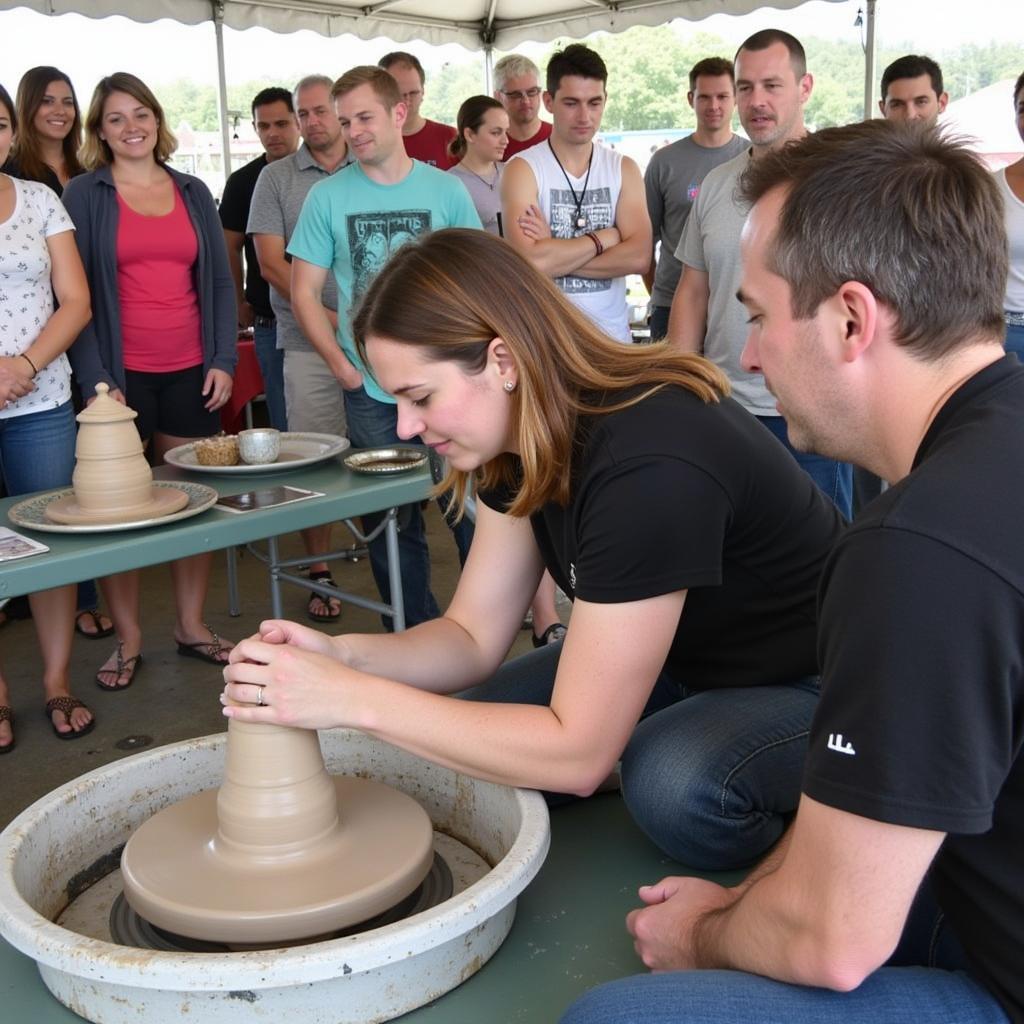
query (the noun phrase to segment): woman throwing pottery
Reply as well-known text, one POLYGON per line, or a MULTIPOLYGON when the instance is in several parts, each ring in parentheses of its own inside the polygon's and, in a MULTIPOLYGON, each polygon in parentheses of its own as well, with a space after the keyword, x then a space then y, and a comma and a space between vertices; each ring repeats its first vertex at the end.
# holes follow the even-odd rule
MULTIPOLYGON (((90 317, 88 288, 73 238, 73 226, 58 198, 49 187, 0 174, 0 469, 9 496, 70 485, 74 464, 75 424, 71 401, 70 368, 65 352, 90 317), (61 305, 55 312, 54 295, 61 305)), ((75 585, 70 585, 32 594, 29 599, 44 661, 45 712, 58 739, 74 739, 89 733, 95 724, 91 711, 70 694, 68 674, 75 612, 75 585)), ((0 86, 0 165, 6 160, 17 123, 10 95, 0 86)), ((6 684, 0 677, 0 755, 14 748, 13 714, 6 684)))
POLYGON ((476 538, 452 603, 443 617, 400 634, 328 636, 287 621, 269 621, 232 651, 223 698, 228 717, 314 728, 352 726, 467 774, 509 784, 584 796, 599 787, 622 757, 622 793, 637 822, 671 856, 697 867, 720 869, 752 862, 778 838, 798 800, 806 731, 816 702, 815 589, 823 559, 842 526, 838 514, 777 442, 727 394, 728 384, 711 362, 661 346, 628 347, 612 342, 507 244, 485 233, 446 229, 400 248, 370 288, 354 319, 355 334, 379 383, 397 398, 400 435, 419 435, 449 461, 449 486, 461 501, 474 478, 478 489, 476 538), (565 643, 532 652, 499 668, 545 566, 575 603, 565 643), (474 685, 466 700, 449 696, 474 685))
MULTIPOLYGON (((219 431, 218 410, 229 400, 236 357, 235 295, 213 197, 200 179, 172 170, 166 163, 177 145, 158 102, 146 85, 132 74, 117 72, 97 84, 86 116, 83 161, 92 172, 70 181, 63 198, 77 229, 76 238, 91 288, 93 320, 75 343, 70 357, 84 396, 93 396, 97 382, 107 382, 114 396, 138 412, 137 427, 155 465, 170 448, 219 431)), ((171 563, 177 616, 174 631, 178 653, 221 665, 229 648, 202 621, 212 556, 201 555, 171 563)), ((117 631, 118 647, 96 676, 101 689, 120 690, 130 685, 141 656, 138 572, 110 577, 101 584, 117 631)))

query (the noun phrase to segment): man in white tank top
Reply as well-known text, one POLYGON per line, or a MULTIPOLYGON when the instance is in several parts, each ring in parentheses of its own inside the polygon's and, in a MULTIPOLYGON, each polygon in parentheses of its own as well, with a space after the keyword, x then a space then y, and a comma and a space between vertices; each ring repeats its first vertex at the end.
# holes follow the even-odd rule
POLYGON ((599 129, 606 100, 607 69, 599 54, 578 43, 554 54, 546 69, 547 88, 542 97, 554 125, 548 141, 530 148, 508 161, 502 182, 503 225, 506 239, 543 273, 552 277, 564 294, 610 336, 624 342, 631 342, 625 276, 647 272, 653 245, 642 176, 634 161, 593 140, 599 129))

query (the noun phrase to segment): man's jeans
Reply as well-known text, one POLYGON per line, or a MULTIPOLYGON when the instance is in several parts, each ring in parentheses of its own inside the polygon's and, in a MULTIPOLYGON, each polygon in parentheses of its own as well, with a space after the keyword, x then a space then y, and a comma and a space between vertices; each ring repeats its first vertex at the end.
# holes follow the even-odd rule
MULTIPOLYGON (((423 517, 419 504, 401 507, 399 514, 399 553, 406 624, 412 626, 440 615, 440 609, 430 587, 430 561, 423 517)), ((378 401, 369 396, 363 388, 345 391, 345 406, 350 440, 354 448, 371 448, 403 443, 397 434, 397 410, 395 405, 378 401)), ((385 538, 383 534, 369 544, 371 568, 383 602, 391 603, 385 538)), ((472 524, 464 518, 458 525, 451 527, 459 550, 460 564, 464 562, 472 537, 472 524)), ((383 519, 382 512, 361 517, 364 532, 371 532, 383 519)), ((383 617, 385 627, 391 628, 391 618, 383 617)))
MULTIPOLYGON (((622 793, 628 809, 639 826, 669 856, 692 867, 707 870, 724 870, 749 865, 763 855, 781 836, 798 802, 809 727, 819 693, 817 678, 794 680, 792 684, 733 688, 689 693, 663 672, 622 756, 622 793)), ((464 698, 483 701, 548 705, 550 701, 562 645, 558 642, 505 663, 490 680, 459 695, 464 698)))
POLYGON ((1008 1018, 995 998, 969 975, 964 950, 945 923, 926 880, 909 916, 899 946, 886 965, 873 973, 855 991, 841 992, 789 984, 738 971, 710 970, 639 975, 604 984, 580 997, 561 1018, 561 1024, 954 1024, 1009 1024, 1008 1018))
POLYGON ((284 352, 276 347, 277 338, 276 325, 264 326, 256 324, 253 329, 255 354, 262 374, 270 425, 281 431, 288 430, 284 392, 284 379, 283 372, 284 352))
POLYGON ((853 494, 853 470, 851 465, 816 454, 798 451, 789 442, 786 423, 782 416, 757 416, 758 420, 779 439, 799 464, 818 486, 832 501, 847 520, 852 517, 853 494))

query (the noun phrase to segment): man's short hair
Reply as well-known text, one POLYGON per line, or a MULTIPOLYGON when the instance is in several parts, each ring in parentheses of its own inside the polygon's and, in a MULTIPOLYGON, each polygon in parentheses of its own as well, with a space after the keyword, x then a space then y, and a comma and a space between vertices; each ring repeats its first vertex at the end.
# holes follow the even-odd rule
POLYGON ((355 67, 346 72, 334 82, 331 91, 332 101, 364 85, 370 85, 379 100, 389 111, 402 101, 400 91, 396 81, 387 71, 378 66, 366 65, 355 67))
POLYGON ((748 37, 738 48, 734 57, 734 62, 741 51, 763 51, 776 44, 780 43, 786 47, 795 76, 799 81, 807 72, 807 66, 805 50, 798 39, 785 31, 776 29, 764 29, 748 37))
POLYGON ((292 93, 281 87, 268 87, 257 93, 251 102, 252 120, 256 121, 256 109, 261 106, 267 105, 277 102, 284 102, 290 113, 294 113, 292 93))
POLYGON ((562 78, 568 76, 575 76, 599 80, 606 87, 608 74, 606 65, 599 54, 585 45, 576 43, 568 46, 563 50, 555 52, 549 60, 546 70, 546 89, 552 96, 556 93, 562 78))
POLYGON ((417 71, 422 87, 425 83, 425 73, 422 64, 416 56, 406 51, 393 51, 383 56, 378 62, 378 66, 386 71, 395 65, 404 65, 417 71))
POLYGON ((532 74, 539 79, 540 72, 536 64, 526 56, 518 54, 509 54, 502 58, 494 65, 493 72, 495 89, 502 92, 509 79, 520 77, 528 74, 532 74))
POLYGON ((894 341, 925 362, 937 360, 980 333, 1001 338, 1004 330, 1003 303, 1008 266, 1008 249, 1001 197, 993 176, 962 140, 944 135, 931 126, 875 120, 822 130, 751 161, 740 183, 741 196, 752 204, 776 187, 785 188, 785 199, 774 238, 768 248, 768 267, 790 285, 792 312, 797 319, 808 319, 846 281, 862 282, 895 317, 894 341))
POLYGON ((293 99, 297 107, 299 93, 304 90, 316 86, 325 86, 330 92, 333 88, 335 80, 326 75, 318 74, 311 74, 305 76, 297 82, 293 89, 293 99))
POLYGON ((709 57, 697 62, 691 69, 689 73, 689 91, 694 92, 697 87, 697 80, 699 76, 717 77, 727 75, 734 83, 734 67, 732 61, 721 57, 709 57))
POLYGON ((895 81, 903 79, 914 79, 925 75, 929 76, 932 87, 937 97, 941 96, 944 91, 942 71, 937 62, 927 56, 911 54, 900 57, 894 61, 884 70, 881 81, 881 97, 884 103, 890 84, 895 81))

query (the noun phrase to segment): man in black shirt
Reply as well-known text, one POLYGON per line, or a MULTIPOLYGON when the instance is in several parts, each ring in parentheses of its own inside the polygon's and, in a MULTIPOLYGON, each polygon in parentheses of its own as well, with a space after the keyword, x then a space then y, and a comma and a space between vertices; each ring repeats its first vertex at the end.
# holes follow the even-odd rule
POLYGON ((840 539, 826 564, 818 600, 822 696, 811 727, 801 803, 790 831, 744 884, 730 890, 693 878, 669 878, 640 891, 645 905, 626 920, 644 964, 666 973, 612 983, 582 998, 565 1021, 725 1022, 806 1021, 1024 1022, 1024 550, 1019 541, 1024 508, 1024 367, 1003 352, 1001 310, 1007 255, 1001 200, 990 174, 969 152, 930 129, 875 121, 817 133, 756 163, 741 186, 753 207, 744 232, 741 297, 752 322, 744 357, 748 369, 762 372, 788 423, 792 444, 866 466, 892 485, 840 539))
POLYGON ((246 231, 252 197, 258 177, 268 163, 290 155, 299 147, 299 131, 291 93, 285 88, 271 87, 260 91, 252 101, 253 124, 265 152, 230 175, 225 185, 219 211, 235 287, 239 327, 253 327, 255 349, 262 375, 271 425, 280 430, 287 430, 283 380, 283 352, 277 348, 275 316, 270 303, 269 286, 262 277, 252 237, 246 231), (245 282, 243 290, 242 252, 245 257, 245 282))

